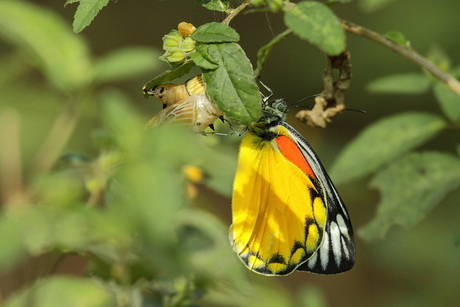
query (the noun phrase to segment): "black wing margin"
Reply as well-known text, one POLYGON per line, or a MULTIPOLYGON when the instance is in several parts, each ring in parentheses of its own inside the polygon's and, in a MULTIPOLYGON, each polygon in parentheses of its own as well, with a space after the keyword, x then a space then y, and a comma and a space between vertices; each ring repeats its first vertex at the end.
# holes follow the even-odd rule
POLYGON ((296 138, 297 144, 318 178, 319 184, 322 188, 327 204, 328 214, 328 218, 322 243, 316 253, 296 269, 300 271, 307 271, 320 274, 336 274, 350 270, 353 266, 355 261, 355 250, 352 227, 348 212, 332 182, 314 151, 305 139, 293 128, 288 124, 282 121, 282 125, 292 133, 296 138))

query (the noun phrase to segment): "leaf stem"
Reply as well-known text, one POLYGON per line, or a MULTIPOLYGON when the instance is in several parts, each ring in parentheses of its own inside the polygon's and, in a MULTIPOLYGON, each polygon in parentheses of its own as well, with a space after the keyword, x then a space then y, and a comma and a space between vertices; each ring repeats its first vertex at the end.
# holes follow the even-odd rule
POLYGON ((460 82, 452 76, 443 71, 427 59, 412 49, 399 45, 391 40, 378 33, 353 23, 345 20, 341 20, 342 26, 344 30, 363 37, 375 42, 383 46, 400 55, 413 62, 427 71, 435 77, 446 84, 450 89, 458 95, 460 95, 460 82))

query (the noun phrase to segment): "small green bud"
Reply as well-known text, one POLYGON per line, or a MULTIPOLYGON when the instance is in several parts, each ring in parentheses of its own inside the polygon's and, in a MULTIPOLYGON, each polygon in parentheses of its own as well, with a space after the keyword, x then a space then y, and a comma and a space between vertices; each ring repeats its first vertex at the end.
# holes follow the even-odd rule
POLYGON ((271 11, 274 12, 278 12, 282 10, 283 6, 283 0, 270 0, 269 2, 268 0, 268 5, 271 11))
POLYGON ((170 33, 166 34, 163 38, 163 49, 166 50, 170 50, 179 47, 182 41, 182 37, 178 30, 172 30, 170 33))
POLYGON ((186 37, 183 41, 180 47, 180 49, 184 52, 188 53, 194 50, 195 48, 195 41, 190 37, 186 37))
POLYGON ((183 61, 185 57, 185 53, 182 51, 173 51, 175 52, 171 52, 169 56, 166 57, 166 61, 171 64, 177 64, 183 61))

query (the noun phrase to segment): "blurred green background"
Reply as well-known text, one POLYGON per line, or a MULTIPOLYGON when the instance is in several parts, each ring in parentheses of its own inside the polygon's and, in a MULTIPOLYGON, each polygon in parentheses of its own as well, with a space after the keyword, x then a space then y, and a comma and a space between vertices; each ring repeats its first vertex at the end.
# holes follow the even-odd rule
MULTIPOLYGON (((100 154, 91 137, 92 133, 103 126, 101 99, 98 93, 105 93, 105 99, 123 94, 123 100, 146 121, 161 110, 161 105, 153 99, 142 98, 142 86, 154 76, 167 69, 167 65, 156 58, 161 54, 162 37, 183 20, 197 26, 212 21, 222 21, 224 14, 208 11, 191 1, 177 0, 160 1, 138 0, 110 2, 83 32, 75 35, 84 39, 89 47, 91 59, 95 61, 120 48, 141 47, 145 66, 138 69, 135 74, 101 82, 91 81, 83 93, 76 90, 65 96, 44 77, 42 72, 29 65, 28 53, 7 40, 0 40, 0 111, 16 109, 20 117, 21 155, 27 184, 34 169, 32 160, 61 109, 63 99, 71 104, 75 96, 84 106, 75 127, 63 152, 74 152, 93 158, 100 154)), ((386 237, 368 245, 356 235, 356 266, 349 272, 335 276, 325 276, 296 272, 287 277, 269 278, 244 272, 258 297, 251 306, 288 306, 290 301, 298 301, 291 306, 457 306, 460 301, 460 228, 458 223, 460 190, 450 194, 417 226, 410 229, 392 228, 386 237)), ((347 107, 366 111, 368 113, 343 112, 325 129, 308 127, 295 121, 293 112, 288 120, 311 144, 328 170, 342 148, 366 126, 380 118, 406 110, 428 111, 440 114, 439 107, 432 94, 416 95, 377 95, 365 90, 370 81, 390 74, 421 71, 415 65, 385 49, 360 37, 347 33, 349 50, 352 57, 353 81, 346 95, 347 107)), ((334 12, 342 18, 382 33, 394 30, 401 31, 419 53, 426 54, 430 48, 438 46, 451 58, 454 66, 460 65, 458 30, 460 26, 460 3, 455 0, 432 1, 426 0, 398 0, 375 12, 364 12, 357 1, 333 7, 334 12)), ((291 102, 322 91, 322 74, 326 58, 317 48, 291 35, 274 49, 260 77, 272 90, 277 98, 284 97, 291 102)), ((254 64, 257 50, 285 28, 282 17, 271 13, 239 14, 231 24, 241 36, 240 44, 254 64)), ((356 231, 374 216, 379 193, 368 188, 368 178, 337 186, 350 214, 356 231)), ((231 223, 231 201, 228 196, 232 186, 226 182, 219 193, 208 186, 198 185, 198 196, 192 203, 214 214, 227 226, 231 223)), ((13 270, 5 270, 0 282, 3 299, 30 280, 40 266, 40 259, 30 259, 13 270)), ((64 20, 65 31, 70 32, 76 5, 63 6, 64 1, 28 1, 59 16, 64 20)), ((222 152, 228 150, 228 170, 235 166, 238 142, 238 136, 226 138, 209 136, 203 143, 210 144, 222 152)), ((445 132, 422 148, 454 153, 460 138, 458 131, 452 129, 445 132)), ((71 255, 58 265, 57 273, 84 275, 88 262, 77 255, 71 255)), ((219 270, 219 263, 211 263, 210 267, 219 270)), ((215 306, 235 306, 234 302, 215 306)))

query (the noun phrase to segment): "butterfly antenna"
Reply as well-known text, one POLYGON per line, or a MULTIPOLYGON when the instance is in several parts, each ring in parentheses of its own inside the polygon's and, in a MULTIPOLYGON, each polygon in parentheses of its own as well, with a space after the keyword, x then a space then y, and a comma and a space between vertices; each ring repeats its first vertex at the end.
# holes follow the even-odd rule
POLYGON ((302 106, 297 106, 295 105, 305 100, 319 96, 321 94, 313 94, 315 95, 311 95, 303 98, 299 100, 288 105, 290 107, 300 107, 302 106))

